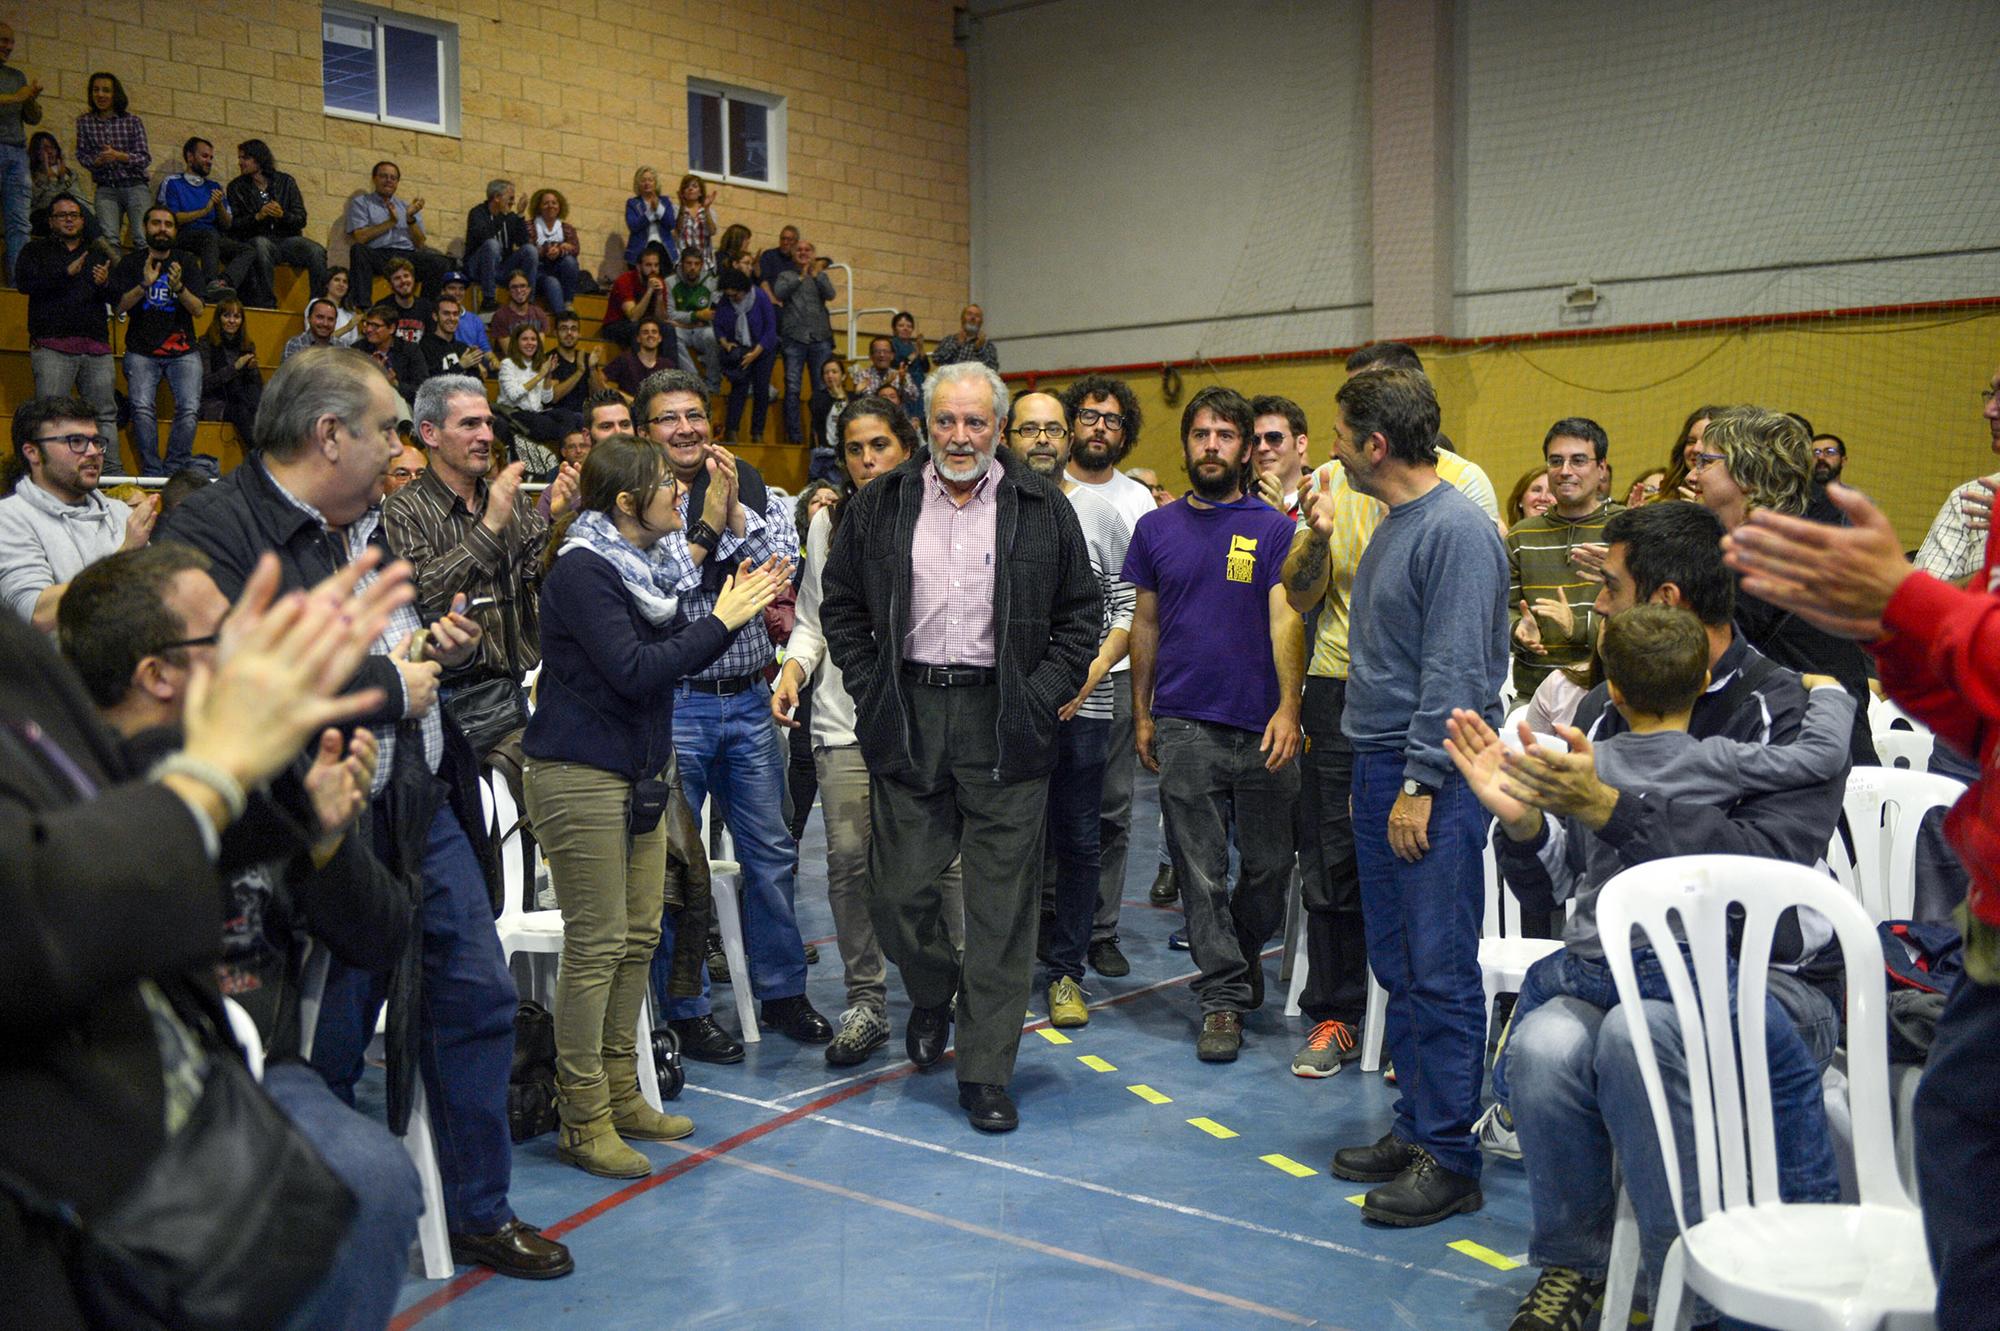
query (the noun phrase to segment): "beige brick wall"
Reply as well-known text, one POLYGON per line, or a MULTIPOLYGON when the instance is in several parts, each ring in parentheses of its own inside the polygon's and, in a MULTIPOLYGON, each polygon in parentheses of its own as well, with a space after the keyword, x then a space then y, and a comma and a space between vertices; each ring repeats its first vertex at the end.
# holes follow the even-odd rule
POLYGON ((147 128, 158 173, 179 169, 178 145, 193 133, 216 143, 218 178, 235 175, 234 144, 251 136, 268 140, 281 168, 297 176, 310 214, 309 232, 341 257, 333 232, 343 206, 381 157, 399 161, 404 195, 424 198, 433 244, 455 246, 488 178, 505 175, 527 193, 548 184, 568 196, 588 267, 604 273, 622 267, 623 207, 636 166, 653 165, 670 191, 687 161, 686 82, 690 75, 782 94, 789 100, 788 189, 782 193, 724 186, 717 217, 750 226, 761 249, 789 222, 799 225, 823 253, 856 267, 857 305, 910 308, 931 338, 951 330, 968 287, 968 98, 965 62, 953 45, 949 0, 732 0, 728 3, 507 0, 388 0, 377 7, 458 24, 463 137, 453 138, 326 117, 322 112, 318 4, 313 0, 75 0, 16 9, 16 65, 44 83, 44 122, 71 155, 89 73, 102 68, 118 74, 147 128))

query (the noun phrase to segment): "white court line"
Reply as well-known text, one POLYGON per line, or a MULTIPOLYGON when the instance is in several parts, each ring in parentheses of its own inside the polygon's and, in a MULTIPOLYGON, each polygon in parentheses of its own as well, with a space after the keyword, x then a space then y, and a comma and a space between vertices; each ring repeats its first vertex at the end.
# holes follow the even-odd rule
MULTIPOLYGON (((1276 1238, 1480 1288, 1501 1288, 1501 1284, 1458 1272, 1429 1267, 1294 1231, 1289 1231, 1081 1179, 1061 1175, 844 1120, 822 1113, 809 1115, 800 1121, 819 1123, 984 1166, 1250 1232, 1265 1237, 1276 1238)), ((783 1111, 784 1105, 726 1091, 691 1085, 685 1089, 769 1110, 783 1111)))

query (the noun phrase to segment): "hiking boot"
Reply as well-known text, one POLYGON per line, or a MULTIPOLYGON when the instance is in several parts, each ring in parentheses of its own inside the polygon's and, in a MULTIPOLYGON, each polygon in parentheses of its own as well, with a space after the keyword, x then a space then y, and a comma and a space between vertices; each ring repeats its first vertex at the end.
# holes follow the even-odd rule
POLYGON ((691 1118, 654 1109, 645 1099, 638 1086, 636 1055, 632 1058, 606 1058, 605 1067, 610 1093, 610 1106, 612 1125, 620 1137, 631 1140, 658 1141, 676 1141, 691 1135, 695 1126, 691 1118))
POLYGON ((1393 1180, 1369 1191, 1361 1204, 1364 1218, 1399 1227, 1416 1227, 1432 1224, 1457 1214, 1479 1210, 1484 1202, 1478 1179, 1445 1168, 1427 1150, 1413 1149, 1407 1167, 1393 1180))
POLYGON ((1605 1281, 1588 1279, 1575 1270, 1558 1267, 1544 1269, 1508 1325, 1508 1331, 1581 1331, 1603 1299, 1605 1281))
POLYGON ((1343 1148, 1335 1153, 1329 1171, 1339 1177, 1355 1182, 1386 1183, 1398 1177, 1409 1164, 1414 1147, 1395 1137, 1392 1131, 1368 1146, 1343 1148))
POLYGON ((653 1170, 652 1162, 620 1138, 608 1115, 579 1125, 563 1124, 558 1131, 558 1157, 564 1161, 598 1177, 623 1179, 648 1176, 653 1170))
POLYGON ((1515 1160, 1523 1158, 1518 1135, 1508 1111, 1496 1100, 1475 1124, 1475 1138, 1479 1147, 1489 1155, 1515 1160))
POLYGON ((1291 1063, 1291 1070, 1294 1075, 1307 1078, 1324 1078, 1337 1075, 1343 1063, 1359 1056, 1358 1044, 1350 1027, 1344 1022, 1329 1019, 1314 1024, 1305 1043, 1294 1056, 1291 1063))
POLYGON ((883 1011, 867 1006, 854 1006, 842 1012, 839 1019, 839 1029, 825 1051, 825 1061, 832 1066, 845 1067, 858 1065, 888 1040, 890 1029, 883 1011))
POLYGON ((1121 951, 1115 938, 1107 938, 1092 942, 1088 948, 1088 963, 1091 969, 1108 978, 1122 978, 1130 974, 1130 963, 1121 951))
POLYGON ((705 964, 712 984, 731 984, 732 978, 728 960, 719 935, 709 935, 705 964))
POLYGON ((1150 904, 1159 907, 1171 906, 1178 898, 1178 888, 1171 865, 1162 865, 1149 889, 1148 896, 1150 904))
POLYGON ((1242 1043, 1242 1019, 1240 1014, 1229 1011, 1218 1011, 1205 1014, 1196 1046, 1198 1060, 1206 1062, 1231 1062, 1237 1059, 1242 1043))
POLYGON ((1047 995, 1051 1025, 1058 1028, 1075 1028, 1087 1025, 1089 1014, 1083 990, 1075 979, 1064 975, 1055 980, 1049 987, 1047 995))

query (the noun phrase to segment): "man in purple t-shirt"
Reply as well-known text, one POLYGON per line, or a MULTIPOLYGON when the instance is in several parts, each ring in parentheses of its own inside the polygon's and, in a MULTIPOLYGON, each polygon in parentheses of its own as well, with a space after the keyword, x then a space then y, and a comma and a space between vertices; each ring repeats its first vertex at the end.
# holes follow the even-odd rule
POLYGON ((1243 1013, 1261 1006, 1264 987, 1260 953, 1281 922, 1293 867, 1304 652, 1304 623, 1289 605, 1280 578, 1293 523, 1244 489, 1253 423, 1251 404, 1234 390, 1211 386, 1192 398, 1181 419, 1185 466, 1194 490, 1184 498, 1138 519, 1122 574, 1138 591, 1131 635, 1133 713, 1138 757, 1160 776, 1160 800, 1172 837, 1175 876, 1184 899, 1190 952, 1201 973, 1194 983, 1204 1015, 1195 1050, 1202 1061, 1233 1062, 1241 1046, 1243 1013), (1242 867, 1233 898, 1228 885, 1229 819, 1233 807, 1242 867))

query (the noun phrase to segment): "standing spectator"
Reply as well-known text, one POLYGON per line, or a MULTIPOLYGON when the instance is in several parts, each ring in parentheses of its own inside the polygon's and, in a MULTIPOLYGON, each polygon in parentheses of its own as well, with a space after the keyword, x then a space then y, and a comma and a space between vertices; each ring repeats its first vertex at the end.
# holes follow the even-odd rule
POLYGON ((727 268, 739 266, 747 260, 754 265, 755 257, 749 247, 753 238, 753 233, 747 225, 737 223, 731 225, 724 230, 717 244, 715 261, 711 276, 727 268))
POLYGON ((1280 576, 1293 531, 1290 519, 1244 491, 1255 417, 1250 403, 1231 389, 1210 386, 1191 399, 1181 418, 1184 459, 1194 492, 1173 506, 1146 514, 1135 524, 1123 575, 1138 591, 1132 633, 1134 742, 1141 761, 1159 775, 1163 813, 1173 832, 1174 876, 1184 903, 1203 1019, 1195 1050, 1203 1062, 1235 1061, 1242 1043, 1242 1017, 1263 1002, 1262 949, 1282 920, 1294 865, 1304 633, 1302 620, 1288 605, 1280 576), (1228 891, 1231 816, 1243 862, 1235 892, 1228 891), (1243 652, 1246 643, 1268 644, 1268 651, 1243 652))
POLYGON ((117 76, 101 70, 90 75, 87 87, 88 109, 76 123, 76 154, 80 164, 89 170, 95 183, 97 215, 104 237, 116 246, 121 242, 121 231, 134 217, 132 247, 139 248, 143 238, 143 218, 152 201, 148 180, 152 159, 143 120, 129 112, 129 100, 117 76))
POLYGON ((676 367, 673 344, 667 340, 672 335, 659 318, 647 314, 637 322, 634 344, 602 369, 602 376, 607 386, 614 388, 629 401, 635 398, 643 381, 657 370, 676 367))
POLYGON ((157 500, 149 495, 133 508, 97 493, 111 437, 96 433, 89 406, 73 398, 39 397, 22 404, 13 414, 12 438, 16 454, 25 464, 27 472, 0 503, 0 602, 18 618, 48 632, 55 628, 57 609, 70 580, 86 566, 122 549, 134 549, 147 543, 158 513, 157 500))
POLYGON ((1165 507, 1177 498, 1169 487, 1162 483, 1155 469, 1144 467, 1126 468, 1123 474, 1147 488, 1151 494, 1156 507, 1165 507))
POLYGON ((111 263, 84 240, 84 209, 74 197, 62 194, 50 205, 50 235, 30 242, 14 268, 15 285, 28 296, 28 332, 36 396, 64 398, 77 393, 96 411, 98 431, 109 440, 116 441, 116 408, 112 351, 102 289, 110 277, 111 263))
POLYGON ((254 421, 263 386, 256 346, 247 338, 243 303, 232 295, 218 303, 208 331, 200 341, 203 364, 201 419, 226 421, 236 432, 246 452, 254 445, 254 421))
POLYGON ((11 26, 0 22, 0 209, 5 215, 5 255, 8 275, 13 275, 15 262, 30 236, 30 215, 34 211, 30 165, 24 127, 41 123, 43 113, 38 99, 44 85, 9 64, 16 39, 11 26))
POLYGON ((691 250, 701 255, 703 271, 713 267, 715 239, 720 230, 713 207, 721 192, 720 188, 711 186, 691 171, 682 177, 677 190, 678 213, 673 222, 674 246, 671 261, 677 264, 691 250))
MULTIPOLYGON (((784 390, 784 414, 787 442, 797 445, 803 442, 800 391, 808 362, 814 384, 821 382, 823 367, 834 355, 833 334, 827 305, 835 296, 834 286, 812 243, 801 238, 793 248, 793 267, 780 273, 772 284, 772 297, 779 310, 780 349, 785 367, 784 390)), ((817 433, 810 442, 819 443, 817 433)))
POLYGON ((813 448, 835 449, 838 443, 835 433, 837 416, 848 400, 848 386, 844 363, 836 357, 826 361, 820 366, 819 385, 812 398, 810 442, 813 448))
POLYGON ((776 246, 757 255, 757 278, 768 296, 772 297, 775 303, 774 285, 779 275, 798 266, 793 254, 801 236, 798 227, 787 224, 781 228, 776 246))
POLYGON ((536 192, 530 202, 532 238, 540 270, 539 284, 544 301, 550 311, 560 314, 571 307, 581 279, 578 258, 580 247, 576 230, 567 220, 569 208, 565 195, 553 188, 545 187, 536 192))
POLYGON ((1627 508, 1636 507, 1651 502, 1660 494, 1662 485, 1666 475, 1665 469, 1653 468, 1641 474, 1631 487, 1625 502, 1627 508))
POLYGON ((1509 561, 1512 668, 1516 696, 1527 698, 1555 671, 1585 669, 1594 654, 1598 625, 1592 606, 1599 582, 1581 571, 1576 551, 1579 545, 1602 546, 1605 524, 1624 507, 1600 498, 1609 440, 1601 426, 1589 418, 1573 417, 1557 421, 1546 434, 1543 449, 1554 505, 1540 514, 1528 516, 1511 525, 1505 541, 1509 561))
POLYGON ((386 303, 370 308, 360 321, 361 337, 355 348, 375 361, 407 406, 412 401, 417 390, 428 375, 428 368, 422 353, 417 346, 397 340, 393 335, 394 307, 386 303))
POLYGON ((599 335, 623 349, 629 349, 633 343, 639 322, 647 317, 666 318, 670 301, 663 269, 667 261, 667 247, 653 242, 641 252, 636 266, 619 275, 614 281, 607 298, 607 319, 599 335))
POLYGON ((85 215, 84 237, 93 242, 103 235, 95 214, 94 200, 87 184, 65 161, 62 148, 55 135, 46 131, 38 131, 29 139, 27 151, 31 174, 31 202, 29 215, 31 234, 37 237, 49 234, 48 213, 57 197, 71 197, 83 208, 85 215))
POLYGON ((777 316, 768 295, 743 272, 726 268, 720 275, 720 299, 712 326, 716 337, 722 376, 729 384, 722 444, 735 444, 747 396, 751 406, 750 442, 762 443, 770 395, 770 380, 778 349, 777 316))
POLYGON ((516 272, 507 279, 508 302, 493 313, 488 324, 489 336, 502 346, 510 341, 515 330, 523 326, 532 327, 545 336, 550 332, 549 314, 533 300, 533 279, 521 272, 516 272))
POLYGON ((176 226, 172 210, 156 204, 143 212, 144 248, 131 251, 112 268, 100 291, 120 315, 129 315, 124 364, 129 395, 134 450, 143 476, 167 476, 190 463, 201 401, 202 359, 195 345, 194 321, 206 307, 186 281, 196 269, 192 258, 176 250, 176 226), (156 394, 162 378, 168 381, 174 400, 174 415, 165 458, 162 463, 155 413, 156 394))
POLYGON ((1526 518, 1540 516, 1555 507, 1555 497, 1551 484, 1549 468, 1545 464, 1533 467, 1521 475, 1508 498, 1505 508, 1505 519, 1510 533, 1526 518))
POLYGON ((959 330, 940 341, 931 355, 933 363, 939 367, 963 361, 975 360, 998 372, 999 368, 999 356, 996 348, 987 340, 983 325, 983 310, 977 304, 968 304, 962 310, 959 330))
POLYGON ((1099 596, 1076 516, 1052 485, 997 452, 1009 397, 1004 382, 981 366, 941 368, 927 387, 933 448, 852 497, 827 563, 822 614, 829 648, 857 705, 856 732, 872 781, 868 889, 873 922, 913 1004, 906 1033, 907 1054, 921 1070, 942 1058, 955 1020, 959 1101, 975 1130, 1006 1133, 1019 1125, 1008 1091, 1032 984, 1043 819, 1056 752, 1057 711, 1082 685, 1101 630, 1099 596), (962 859, 967 911, 963 955, 955 954, 943 924, 939 876, 956 856, 962 859))
MULTIPOLYGON (((629 404, 614 390, 601 390, 592 393, 587 400, 584 415, 585 426, 592 446, 616 434, 634 434, 629 404)), ((573 461, 565 455, 565 461, 573 461)))
POLYGON ((224 291, 238 292, 255 264, 255 250, 229 236, 233 223, 224 187, 212 178, 214 148, 211 142, 198 136, 189 138, 182 147, 184 172, 161 179, 156 200, 174 212, 180 245, 200 262, 205 300, 216 301, 224 291))
POLYGON ((660 447, 622 436, 592 451, 575 513, 563 519, 545 557, 541 597, 549 651, 541 702, 524 737, 526 806, 551 862, 564 921, 563 958, 555 1004, 560 1158, 602 1178, 634 1178, 652 1173, 652 1163, 624 1140, 673 1141, 694 1131, 691 1119, 652 1110, 640 1094, 635 1034, 659 937, 668 839, 663 803, 651 795, 668 782, 676 684, 726 652, 734 632, 757 619, 784 583, 781 560, 727 579, 709 612, 691 624, 677 617, 673 567, 657 545, 680 525, 677 487, 660 447))
POLYGON ((642 166, 635 171, 633 179, 633 196, 628 199, 625 210, 628 239, 623 256, 628 269, 637 266, 640 254, 650 245, 661 245, 666 262, 673 262, 675 240, 674 233, 675 214, 672 203, 660 194, 658 172, 650 166, 642 166))
POLYGON ((307 272, 309 291, 319 292, 326 283, 328 265, 325 247, 303 234, 308 220, 301 192, 294 177, 276 169, 272 151, 262 139, 249 139, 237 145, 239 174, 227 187, 227 204, 233 238, 251 247, 253 258, 244 294, 254 303, 276 307, 275 269, 280 263, 307 272))
MULTIPOLYGON (((1370 965, 1388 993, 1387 1044, 1398 1075, 1394 1125, 1376 1143, 1337 1151, 1331 1168, 1339 1177, 1376 1184, 1362 1203, 1364 1216, 1402 1226, 1426 1225, 1480 1205, 1480 1154, 1473 1135, 1484 1064, 1486 1022, 1477 953, 1483 898, 1481 850, 1487 824, 1484 812, 1443 749, 1445 721, 1459 707, 1497 725, 1507 662, 1507 558, 1492 521, 1438 473, 1438 407, 1429 379, 1417 370, 1370 370, 1355 374, 1335 395, 1341 417, 1333 450, 1350 486, 1389 506, 1356 568, 1349 623, 1352 664, 1342 725, 1355 750, 1351 808, 1370 965)), ((1330 538, 1334 513, 1316 514, 1312 525, 1330 538)))
POLYGON ((282 351, 281 363, 301 351, 316 347, 351 346, 359 339, 358 323, 351 323, 344 329, 339 329, 340 309, 332 299, 321 297, 310 301, 306 309, 304 330, 287 341, 282 351))
MULTIPOLYGON (((424 200, 421 196, 406 202, 396 197, 402 175, 396 163, 387 160, 376 163, 371 172, 372 191, 355 196, 349 203, 344 220, 352 272, 349 299, 353 307, 366 308, 374 302, 373 283, 378 269, 393 255, 411 261, 422 280, 426 296, 434 299, 441 289, 442 275, 452 267, 450 257, 430 246, 423 220, 424 200)), ((491 297, 490 282, 486 294, 491 297)))
POLYGON ((912 388, 910 402, 912 410, 920 417, 922 413, 922 385, 927 379, 932 367, 929 356, 925 353, 914 315, 908 311, 898 311, 891 321, 893 364, 898 368, 907 372, 912 388))
POLYGON ((675 331, 679 366, 688 373, 702 376, 711 395, 719 390, 721 375, 716 337, 712 327, 717 291, 713 278, 704 274, 693 251, 683 251, 676 270, 667 316, 675 331))
POLYGON ((1299 517, 1302 483, 1307 471, 1309 442, 1304 411, 1289 398, 1267 395, 1253 399, 1251 406, 1255 418, 1249 469, 1255 483, 1247 489, 1294 520, 1299 517))
POLYGON ((1812 478, 1816 486, 1823 487, 1840 480, 1847 460, 1847 451, 1845 443, 1839 436, 1830 434, 1816 434, 1811 439, 1813 462, 1812 478))
POLYGON ((543 354, 541 332, 531 324, 521 324, 508 340, 508 352, 499 364, 499 406, 506 409, 508 421, 518 433, 543 445, 557 444, 580 418, 550 410, 553 401, 552 360, 543 354))

